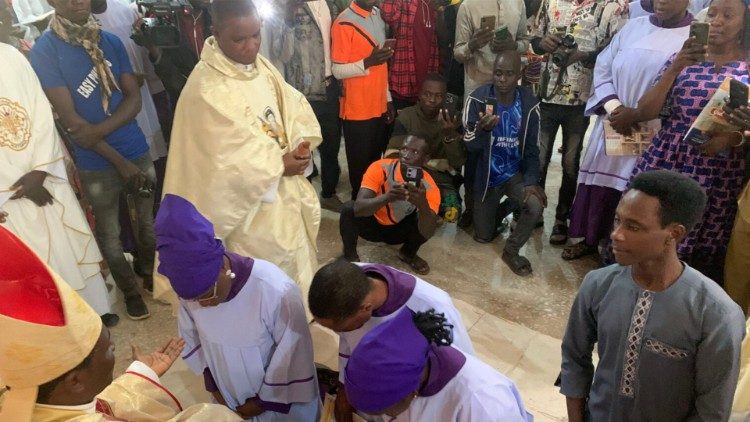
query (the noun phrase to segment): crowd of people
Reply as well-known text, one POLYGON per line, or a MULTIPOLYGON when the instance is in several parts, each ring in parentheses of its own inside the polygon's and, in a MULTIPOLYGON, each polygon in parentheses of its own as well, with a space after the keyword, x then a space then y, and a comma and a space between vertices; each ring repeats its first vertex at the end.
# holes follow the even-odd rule
POLYGON ((723 420, 750 414, 750 344, 744 342, 750 302, 750 190, 746 162, 750 133, 750 107, 730 101, 714 110, 729 129, 705 131, 697 143, 686 135, 725 79, 750 84, 750 0, 284 0, 192 0, 159 7, 119 0, 14 0, 0 5, 0 117, 0 331, 0 403, 0 420, 255 420, 316 421, 325 417, 310 328, 323 326, 339 335, 339 371, 330 408, 336 420, 533 421, 513 381, 480 360, 449 294, 422 279, 431 266, 418 252, 445 224, 456 224, 480 243, 492 243, 508 229, 500 259, 519 277, 532 275, 532 264, 522 253, 548 206, 547 178, 558 132, 562 131, 562 177, 547 252, 571 261, 596 253, 603 264, 581 282, 563 339, 559 384, 571 420, 723 420), (122 294, 129 319, 149 318, 145 293, 175 304, 179 335, 151 355, 136 351, 126 374, 114 379, 110 329, 119 323, 106 282, 111 279, 122 294), (183 407, 158 380, 180 356, 202 380, 215 403, 183 407), (316 244, 323 208, 338 214, 342 256, 319 268, 316 244), (397 253, 410 273, 359 258, 358 239, 401 246, 397 253), (341 199, 339 151, 343 140, 352 198, 341 199), (638 149, 615 152, 647 128, 654 128, 638 149), (319 194, 310 182, 320 176, 319 194))

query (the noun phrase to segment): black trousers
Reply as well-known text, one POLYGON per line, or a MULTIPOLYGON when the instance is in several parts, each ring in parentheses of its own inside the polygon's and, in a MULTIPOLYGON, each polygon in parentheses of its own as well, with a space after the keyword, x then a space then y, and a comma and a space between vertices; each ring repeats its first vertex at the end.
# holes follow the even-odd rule
POLYGON ((396 225, 381 225, 374 216, 358 217, 354 215, 353 200, 343 205, 340 216, 340 232, 344 246, 344 256, 350 256, 356 254, 357 241, 359 237, 372 242, 381 242, 391 245, 403 244, 405 253, 410 257, 416 255, 419 249, 428 239, 422 236, 418 228, 418 220, 416 211, 409 215, 396 225))
POLYGON ((321 182, 322 188, 321 197, 326 198, 332 197, 335 194, 341 171, 338 161, 338 156, 341 140, 341 121, 339 117, 339 84, 334 79, 327 88, 327 99, 324 101, 311 101, 310 104, 321 127, 322 136, 323 140, 318 149, 320 155, 321 169, 321 182))
POLYGON ((345 141, 345 148, 349 174, 349 178, 352 189, 352 200, 356 199, 357 194, 361 185, 363 176, 370 164, 380 159, 387 146, 388 142, 384 135, 386 127, 385 120, 381 117, 361 121, 347 120, 343 120, 343 130, 345 141))
POLYGON ((556 220, 567 222, 576 192, 580 161, 584 137, 589 124, 589 117, 584 115, 585 106, 570 106, 545 103, 540 103, 541 116, 540 127, 540 186, 544 189, 549 165, 553 152, 553 145, 558 129, 562 128, 563 153, 562 164, 563 173, 556 212, 556 220))

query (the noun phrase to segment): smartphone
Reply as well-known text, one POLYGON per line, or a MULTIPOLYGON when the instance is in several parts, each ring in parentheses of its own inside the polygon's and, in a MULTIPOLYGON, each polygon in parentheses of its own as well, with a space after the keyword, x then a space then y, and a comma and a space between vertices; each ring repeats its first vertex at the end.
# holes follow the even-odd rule
POLYGON ((728 106, 733 109, 739 108, 741 106, 748 106, 748 96, 749 95, 748 86, 741 82, 735 79, 731 79, 730 82, 729 97, 728 106))
POLYGON ((497 107, 497 99, 494 97, 486 97, 485 102, 485 113, 486 115, 495 114, 495 111, 497 107))
POLYGON ((383 44, 382 48, 390 48, 391 50, 395 50, 396 40, 395 38, 389 38, 391 39, 386 39, 384 43, 383 44))
POLYGON ((446 96, 444 100, 444 107, 448 112, 450 118, 454 117, 457 113, 461 104, 461 100, 459 96, 451 93, 446 93, 446 96))
POLYGON ((485 16, 481 17, 480 24, 480 29, 494 30, 496 25, 496 16, 492 15, 493 16, 487 15, 489 16, 485 16))
POLYGON ((504 25, 494 31, 494 38, 499 41, 507 40, 508 39, 512 38, 512 35, 506 25, 504 25))
POLYGON ((700 43, 706 46, 708 42, 709 30, 710 26, 709 23, 701 22, 693 22, 690 26, 689 36, 692 38, 693 37, 700 43))
POLYGON ((420 187, 422 182, 423 176, 423 171, 421 167, 411 166, 405 166, 405 178, 406 183, 410 184, 415 187, 420 187))

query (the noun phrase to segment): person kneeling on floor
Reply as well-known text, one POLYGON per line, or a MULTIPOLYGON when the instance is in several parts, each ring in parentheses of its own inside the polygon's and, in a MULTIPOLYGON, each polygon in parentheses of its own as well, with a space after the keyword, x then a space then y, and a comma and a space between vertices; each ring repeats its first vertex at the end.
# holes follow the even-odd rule
POLYGON ((503 261, 517 274, 523 276, 528 275, 532 272, 530 262, 518 252, 528 240, 547 203, 547 199, 543 189, 538 185, 539 162, 538 136, 540 119, 538 101, 530 89, 517 85, 521 75, 521 59, 517 51, 504 51, 498 55, 494 65, 493 83, 481 86, 474 91, 467 100, 464 122, 466 144, 469 156, 466 168, 466 186, 472 188, 474 202, 473 219, 475 230, 474 240, 481 243, 490 243, 498 234, 498 210, 501 198, 506 195, 522 206, 518 223, 506 242, 502 256, 503 261))
POLYGON ((388 244, 403 244, 399 251, 399 258, 406 263, 417 273, 423 275, 429 273, 430 268, 427 262, 416 254, 419 249, 434 233, 439 223, 438 212, 441 200, 439 190, 433 178, 423 169, 429 158, 427 141, 411 135, 405 141, 400 153, 400 158, 382 159, 371 164, 365 174, 356 200, 345 204, 342 210, 340 220, 340 231, 344 246, 344 257, 350 261, 360 261, 356 248, 358 237, 374 242, 384 242, 388 244))

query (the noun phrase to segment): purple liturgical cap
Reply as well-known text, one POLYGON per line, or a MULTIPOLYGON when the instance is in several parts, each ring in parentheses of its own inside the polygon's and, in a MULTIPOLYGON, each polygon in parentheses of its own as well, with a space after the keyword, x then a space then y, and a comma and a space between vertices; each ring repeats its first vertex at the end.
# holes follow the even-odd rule
POLYGON ((156 242, 160 263, 157 271, 168 278, 172 287, 181 299, 195 299, 208 291, 216 281, 223 264, 224 247, 221 241, 216 239, 212 223, 199 212, 192 203, 177 195, 167 194, 162 201, 154 223, 156 242))
POLYGON ((348 399, 355 409, 368 413, 379 413, 396 404, 418 389, 421 375, 427 364, 430 347, 428 341, 414 324, 412 310, 405 308, 393 318, 383 323, 367 333, 352 352, 345 369, 345 388, 348 399))

